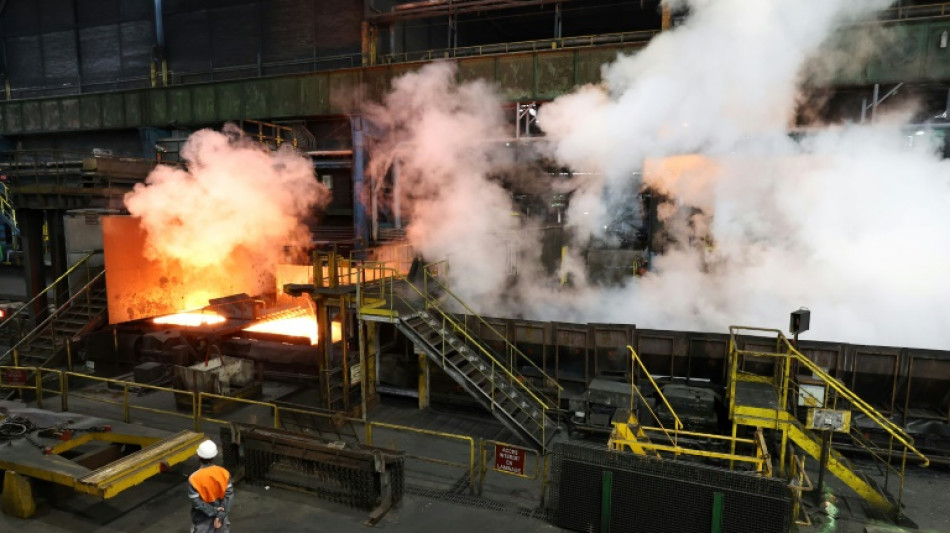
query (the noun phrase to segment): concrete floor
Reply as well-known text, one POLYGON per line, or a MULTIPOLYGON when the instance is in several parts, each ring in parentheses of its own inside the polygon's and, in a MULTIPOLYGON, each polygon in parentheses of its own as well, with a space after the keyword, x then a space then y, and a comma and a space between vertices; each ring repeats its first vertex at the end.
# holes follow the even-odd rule
MULTIPOLYGON (((408 459, 406 471, 407 493, 401 505, 385 517, 375 528, 388 531, 453 531, 459 533, 493 531, 562 531, 531 514, 540 502, 540 483, 489 472, 486 476, 481 497, 470 496, 464 470, 408 459)), ((67 532, 187 531, 189 514, 184 477, 196 467, 193 460, 106 501, 51 488, 38 487, 47 497, 39 502, 38 515, 25 521, 0 514, 0 531, 41 532, 67 532)), ((235 531, 360 531, 369 529, 362 524, 368 513, 331 504, 304 493, 239 483, 232 515, 235 531)), ((511 435, 492 418, 475 413, 418 411, 410 401, 389 399, 370 412, 374 420, 441 431, 465 432, 482 439, 511 440, 511 435)), ((906 513, 925 532, 950 532, 950 472, 944 466, 927 469, 911 468, 905 486, 906 513)), ((817 526, 800 531, 855 533, 903 530, 886 524, 877 524, 865 518, 860 502, 832 479, 836 513, 834 521, 813 506, 817 526)), ((408 437, 400 432, 380 430, 374 434, 374 444, 406 450, 411 454, 455 460, 467 454, 467 446, 444 440, 408 437)), ((190 426, 189 420, 133 410, 132 423, 172 431, 190 426)), ((122 419, 121 408, 89 399, 71 398, 69 410, 105 418, 122 419)), ((270 416, 260 408, 248 407, 232 412, 227 418, 268 425, 270 416)), ((292 385, 268 384, 264 391, 265 400, 293 396, 292 385)), ((170 400, 157 394, 135 398, 135 404, 153 406, 167 404, 170 400)), ((102 388, 89 391, 92 397, 116 399, 117 392, 102 388)), ((209 423, 201 429, 214 438, 218 428, 209 423)))
MULTIPOLYGON (((132 489, 143 501, 135 502, 131 495, 114 506, 99 507, 78 497, 52 505, 43 502, 37 515, 27 521, 0 515, 0 531, 31 533, 155 532, 186 531, 189 525, 189 508, 183 474, 171 472, 149 482, 145 486, 132 489)), ((239 483, 236 489, 235 501, 231 516, 233 531, 335 531, 366 531, 371 529, 363 525, 367 514, 322 501, 302 493, 239 483)), ((374 529, 397 532, 434 531, 479 532, 489 531, 510 532, 561 531, 556 527, 541 521, 506 512, 495 513, 429 498, 407 495, 399 508, 387 514, 374 529)))

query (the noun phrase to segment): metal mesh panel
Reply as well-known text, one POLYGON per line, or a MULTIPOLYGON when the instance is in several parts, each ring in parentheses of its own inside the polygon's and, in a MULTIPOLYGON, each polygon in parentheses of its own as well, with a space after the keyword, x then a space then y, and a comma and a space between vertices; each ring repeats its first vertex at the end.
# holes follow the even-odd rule
MULTIPOLYGON (((309 491, 324 499, 364 510, 373 510, 382 500, 381 474, 375 470, 376 449, 371 448, 339 450, 324 446, 315 441, 304 443, 302 434, 293 437, 303 444, 299 447, 294 446, 293 441, 258 440, 244 433, 240 447, 231 445, 232 437, 229 430, 222 429, 221 436, 225 466, 231 469, 243 464, 245 480, 251 483, 281 486, 309 491)), ((393 505, 398 505, 404 493, 404 458, 387 453, 380 456, 390 477, 393 505)))
POLYGON ((605 471, 612 472, 611 501, 609 508, 610 531, 648 531, 652 533, 669 533, 708 532, 711 526, 714 493, 722 493, 724 501, 722 523, 723 532, 787 532, 791 524, 792 501, 790 492, 783 481, 692 463, 651 458, 597 448, 560 443, 555 449, 552 471, 552 493, 551 504, 556 526, 574 530, 601 530, 603 480, 605 471))

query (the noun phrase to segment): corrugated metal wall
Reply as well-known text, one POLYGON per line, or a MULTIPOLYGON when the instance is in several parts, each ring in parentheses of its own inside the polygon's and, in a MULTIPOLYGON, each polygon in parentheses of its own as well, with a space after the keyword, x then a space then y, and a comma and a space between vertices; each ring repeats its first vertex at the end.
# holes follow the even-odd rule
MULTIPOLYGON (((198 82, 303 72, 360 65, 362 8, 362 0, 164 0, 163 9, 165 43, 164 54, 174 82, 198 82)), ((148 86, 156 38, 153 0, 9 0, 0 18, 0 33, 6 60, 6 72, 14 98, 72 94, 148 86)))

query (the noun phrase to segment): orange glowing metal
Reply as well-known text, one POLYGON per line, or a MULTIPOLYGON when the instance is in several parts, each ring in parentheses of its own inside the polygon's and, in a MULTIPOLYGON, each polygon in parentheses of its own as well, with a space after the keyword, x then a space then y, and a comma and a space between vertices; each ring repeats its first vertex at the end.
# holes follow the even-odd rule
POLYGON ((205 325, 211 325, 220 324, 226 321, 225 317, 217 313, 212 312, 195 311, 191 312, 185 312, 154 318, 153 323, 158 324, 162 324, 193 327, 205 325))
MULTIPOLYGON (((288 336, 309 338, 313 346, 318 342, 318 326, 315 316, 301 309, 302 315, 296 313, 292 316, 273 319, 258 323, 244 329, 243 331, 268 333, 288 336)), ((341 323, 335 321, 331 323, 332 341, 336 342, 342 339, 341 323)))
POLYGON ((303 337, 309 338, 312 344, 316 344, 318 337, 316 317, 310 315, 305 316, 297 316, 266 321, 256 324, 245 329, 244 331, 269 333, 288 336, 303 337))

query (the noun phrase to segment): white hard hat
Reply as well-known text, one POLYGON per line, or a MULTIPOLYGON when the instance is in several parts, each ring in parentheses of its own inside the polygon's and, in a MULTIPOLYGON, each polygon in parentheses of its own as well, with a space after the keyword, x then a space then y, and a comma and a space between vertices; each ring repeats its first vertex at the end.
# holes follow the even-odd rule
POLYGON ((206 440, 201 443, 197 449, 197 454, 199 458, 206 459, 212 459, 217 456, 218 450, 216 444, 211 440, 206 440))

